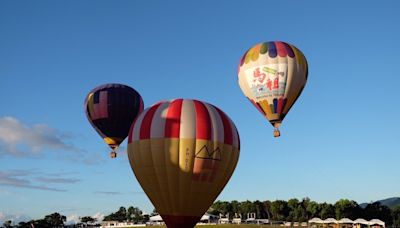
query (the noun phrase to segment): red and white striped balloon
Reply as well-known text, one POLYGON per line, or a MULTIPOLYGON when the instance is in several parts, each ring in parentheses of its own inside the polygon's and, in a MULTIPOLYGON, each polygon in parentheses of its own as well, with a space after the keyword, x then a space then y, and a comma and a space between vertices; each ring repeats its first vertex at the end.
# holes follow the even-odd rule
POLYGON ((239 134, 233 122, 223 111, 212 105, 201 101, 188 99, 178 99, 170 101, 160 102, 143 111, 131 127, 128 145, 128 155, 132 169, 142 187, 166 223, 168 227, 193 227, 220 193, 232 175, 238 161, 240 146, 239 134))

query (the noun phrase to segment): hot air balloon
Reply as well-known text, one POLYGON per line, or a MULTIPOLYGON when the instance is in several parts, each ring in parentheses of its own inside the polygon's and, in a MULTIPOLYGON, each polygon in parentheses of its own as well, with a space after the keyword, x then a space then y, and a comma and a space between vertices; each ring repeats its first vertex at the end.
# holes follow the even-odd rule
POLYGON ((275 127, 274 134, 275 138, 280 136, 279 128, 283 120, 301 93, 306 84, 308 72, 308 67, 306 59, 302 52, 294 46, 284 42, 275 41, 271 42, 266 42, 258 44, 249 49, 243 56, 240 62, 238 70, 238 80, 240 88, 244 94, 250 101, 269 121, 275 127))
POLYGON ((240 146, 238 133, 234 124, 226 114, 218 108, 210 104, 196 100, 184 99, 176 99, 158 103, 144 110, 133 124, 128 139, 128 155, 131 167, 137 179, 147 195, 169 228, 192 228, 215 200, 230 178, 237 164, 240 146))
POLYGON ((99 86, 93 89, 87 96, 85 100, 85 113, 90 123, 100 136, 104 139, 105 143, 111 147, 112 151, 109 155, 113 158, 117 157, 116 150, 124 139, 128 136, 130 127, 134 120, 143 109, 143 101, 139 93, 132 88, 126 85, 112 83, 99 86))

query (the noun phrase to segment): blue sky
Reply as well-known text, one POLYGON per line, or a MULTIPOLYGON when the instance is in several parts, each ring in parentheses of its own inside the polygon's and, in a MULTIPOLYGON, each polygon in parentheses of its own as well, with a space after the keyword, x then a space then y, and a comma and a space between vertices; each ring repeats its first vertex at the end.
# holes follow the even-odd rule
MULTIPOLYGON (((134 177, 125 154, 114 160, 108 158, 109 149, 89 124, 83 112, 83 100, 91 89, 103 83, 116 82, 130 85, 141 93, 146 107, 160 100, 176 98, 196 98, 213 104, 224 110, 235 123, 240 133, 242 144, 240 159, 232 178, 219 197, 220 200, 271 200, 309 197, 319 202, 333 202, 344 197, 362 203, 400 195, 399 136, 400 120, 398 78, 400 32, 398 27, 400 2, 394 1, 225 1, 0 1, 0 217, 40 218, 47 214, 57 211, 69 217, 110 213, 120 206, 135 205, 150 213, 153 207, 134 177), (272 137, 272 127, 245 98, 237 83, 237 66, 243 53, 256 43, 272 40, 286 41, 293 44, 303 51, 309 62, 309 80, 302 95, 286 118, 281 129, 282 136, 277 139, 272 137)), ((122 150, 127 149, 124 141, 122 150)))

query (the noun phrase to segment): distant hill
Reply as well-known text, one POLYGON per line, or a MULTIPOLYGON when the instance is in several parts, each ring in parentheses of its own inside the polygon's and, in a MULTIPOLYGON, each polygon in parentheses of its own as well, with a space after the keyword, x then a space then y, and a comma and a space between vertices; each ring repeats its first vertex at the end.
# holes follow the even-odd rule
MULTIPOLYGON (((388 208, 393 208, 397 206, 400 206, 400 197, 392 197, 390 198, 389 198, 381 200, 380 200, 374 202, 379 202, 383 205, 390 207, 388 208)), ((360 207, 364 208, 369 204, 367 203, 364 203, 360 204, 360 207)))

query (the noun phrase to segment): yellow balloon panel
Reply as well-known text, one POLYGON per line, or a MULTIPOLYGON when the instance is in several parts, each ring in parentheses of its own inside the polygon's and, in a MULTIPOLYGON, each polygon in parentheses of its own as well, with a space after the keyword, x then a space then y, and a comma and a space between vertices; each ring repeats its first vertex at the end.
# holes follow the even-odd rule
POLYGON ((167 138, 149 139, 134 141, 128 145, 128 154, 130 162, 136 177, 153 204, 156 205, 158 213, 166 215, 193 216, 202 215, 216 198, 228 181, 232 174, 238 161, 239 153, 238 148, 223 143, 206 140, 167 138))

